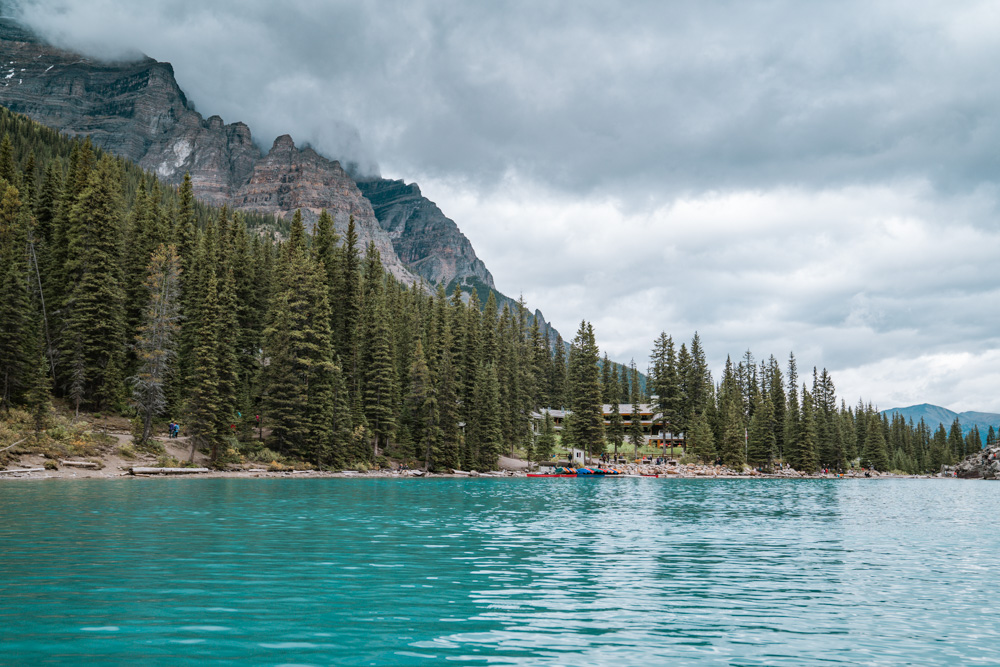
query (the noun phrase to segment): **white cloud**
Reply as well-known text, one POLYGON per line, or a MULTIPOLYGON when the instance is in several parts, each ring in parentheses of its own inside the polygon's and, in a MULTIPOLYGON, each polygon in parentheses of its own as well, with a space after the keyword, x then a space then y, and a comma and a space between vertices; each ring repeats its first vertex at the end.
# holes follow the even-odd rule
POLYGON ((1000 350, 992 349, 980 353, 962 352, 931 353, 914 357, 892 357, 841 371, 836 379, 839 393, 847 399, 872 396, 873 388, 877 389, 879 408, 884 409, 906 406, 924 402, 928 396, 949 396, 946 406, 958 412, 970 410, 975 411, 1000 412, 1000 397, 995 389, 1000 385, 1000 350))
POLYGON ((988 307, 1000 294, 991 265, 1000 247, 1000 229, 983 225, 984 191, 942 200, 924 183, 848 188, 816 192, 784 188, 771 191, 739 191, 686 199, 647 212, 631 212, 610 199, 574 198, 547 190, 509 174, 501 187, 486 196, 461 184, 424 179, 423 192, 459 220, 496 276, 500 290, 523 294, 565 333, 572 334, 582 314, 593 319, 601 346, 615 358, 645 365, 653 339, 662 329, 684 342, 698 329, 718 371, 727 353, 737 357, 748 347, 759 357, 773 354, 782 362, 794 350, 802 368, 828 367, 844 389, 886 406, 902 396, 964 409, 1000 408, 1000 397, 982 396, 977 404, 967 389, 969 365, 942 368, 932 383, 881 372, 864 384, 862 369, 884 364, 915 372, 926 355, 987 354, 997 346, 1000 314, 988 307), (902 386, 933 390, 933 395, 903 390, 902 386), (946 210, 950 224, 942 225, 938 218, 946 210))

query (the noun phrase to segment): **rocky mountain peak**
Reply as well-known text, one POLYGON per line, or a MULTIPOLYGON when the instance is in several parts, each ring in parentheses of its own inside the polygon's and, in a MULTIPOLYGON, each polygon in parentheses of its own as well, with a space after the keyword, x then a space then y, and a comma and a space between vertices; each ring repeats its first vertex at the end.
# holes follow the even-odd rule
POLYGON ((269 154, 278 151, 291 152, 296 148, 292 137, 288 134, 283 134, 275 139, 269 154))

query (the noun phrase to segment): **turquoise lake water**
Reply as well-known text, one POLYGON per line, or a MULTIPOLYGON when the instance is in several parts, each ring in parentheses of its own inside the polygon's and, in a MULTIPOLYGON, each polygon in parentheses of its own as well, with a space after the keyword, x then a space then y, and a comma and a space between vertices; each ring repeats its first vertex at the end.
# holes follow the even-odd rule
POLYGON ((947 480, 827 480, 523 479, 263 479, 42 481, 0 483, 0 664, 588 665, 997 664, 1000 659, 1000 483, 947 480))

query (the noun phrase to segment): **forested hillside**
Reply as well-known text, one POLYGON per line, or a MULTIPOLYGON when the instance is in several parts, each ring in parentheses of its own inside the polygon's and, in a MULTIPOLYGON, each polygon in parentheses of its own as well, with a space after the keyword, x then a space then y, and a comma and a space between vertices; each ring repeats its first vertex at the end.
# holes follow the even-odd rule
MULTIPOLYGON (((736 364, 728 361, 719 384, 713 382, 699 336, 678 348, 665 332, 654 342, 647 383, 637 371, 600 359, 592 326, 583 321, 567 353, 561 339, 554 347, 521 303, 498 307, 491 293, 488 301, 403 285, 384 271, 377 249, 370 245, 362 256, 353 223, 341 239, 325 211, 310 235, 296 214, 281 242, 255 231, 275 221, 196 203, 188 178, 176 190, 129 163, 0 108, 0 411, 23 406, 35 416, 35 432, 44 433, 54 399, 71 410, 113 412, 131 416, 140 443, 170 418, 219 466, 264 452, 328 467, 379 461, 382 455, 419 461, 429 468, 491 469, 502 452, 533 454, 532 411, 552 406, 570 409, 560 441, 597 453, 644 437, 636 423, 627 430, 619 417, 604 425, 601 404, 654 402, 663 430, 685 435, 688 455, 738 468, 745 464, 769 470, 778 460, 805 471, 854 465, 911 472, 934 470, 982 447, 980 433, 938 430, 880 414, 871 406, 838 404, 831 375, 814 369, 811 387, 800 383, 793 355, 784 374, 774 357, 758 365, 749 352, 736 364)), ((545 455, 553 443, 552 430, 543 429, 545 455)))
POLYGON ((38 414, 41 429, 50 395, 67 400, 74 409, 126 412, 144 421, 146 437, 154 423, 177 418, 218 465, 240 456, 241 448, 257 446, 252 429, 261 425, 274 452, 326 466, 370 459, 385 452, 414 456, 435 467, 491 468, 500 452, 530 444, 529 409, 563 402, 566 363, 562 345, 549 346, 545 332, 527 326, 527 312, 478 301, 402 285, 385 274, 374 247, 363 260, 352 225, 344 239, 337 238, 329 215, 322 215, 310 236, 296 215, 282 244, 254 233, 256 218, 197 204, 187 179, 178 190, 161 186, 153 175, 94 149, 88 141, 70 140, 5 110, 0 109, 3 261, 0 346, 3 406, 27 405, 38 414))

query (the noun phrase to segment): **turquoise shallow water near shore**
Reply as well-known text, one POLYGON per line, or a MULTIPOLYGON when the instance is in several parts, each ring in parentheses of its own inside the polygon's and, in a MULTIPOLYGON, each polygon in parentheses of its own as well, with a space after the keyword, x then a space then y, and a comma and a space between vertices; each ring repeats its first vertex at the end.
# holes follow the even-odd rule
POLYGON ((7 664, 215 664, 416 665, 457 664, 594 665, 712 664, 996 664, 1000 642, 1000 533, 996 526, 1000 484, 938 480, 743 480, 583 479, 273 480, 213 479, 20 482, 0 484, 0 662, 7 664))

